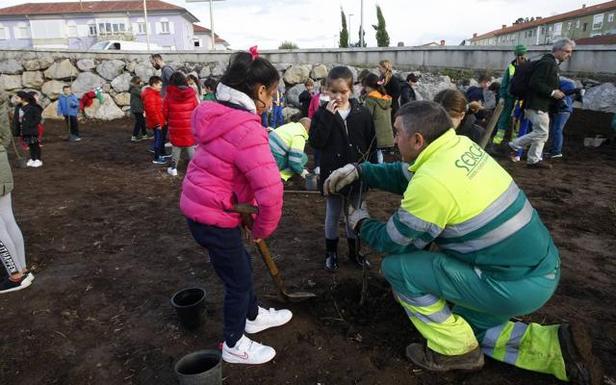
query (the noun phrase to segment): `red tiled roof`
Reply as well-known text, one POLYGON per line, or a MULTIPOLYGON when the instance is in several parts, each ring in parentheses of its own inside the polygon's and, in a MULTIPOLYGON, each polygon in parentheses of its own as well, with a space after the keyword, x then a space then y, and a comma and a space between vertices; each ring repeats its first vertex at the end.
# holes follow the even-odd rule
POLYGON ((602 36, 598 36, 586 38, 575 39, 575 43, 578 45, 582 45, 605 44, 616 44, 616 35, 600 35, 602 36))
MULTIPOLYGON (((0 8, 0 16, 37 15, 60 14, 88 13, 103 12, 114 12, 143 11, 143 1, 126 0, 128 1, 94 1, 72 2, 36 3, 28 3, 4 8, 0 8)), ((148 11, 156 11, 175 10, 186 11, 186 9, 172 4, 157 0, 147 0, 147 7, 148 11)))
POLYGON ((489 32, 472 38, 471 41, 479 40, 494 36, 498 36, 524 30, 535 27, 560 21, 583 16, 600 13, 612 9, 616 9, 616 0, 614 0, 592 6, 582 8, 545 18, 538 19, 531 22, 517 24, 489 32))
MULTIPOLYGON (((205 27, 195 24, 193 24, 193 32, 196 33, 211 33, 211 30, 205 27)), ((215 39, 216 43, 227 44, 226 40, 222 39, 218 34, 215 34, 215 39)))

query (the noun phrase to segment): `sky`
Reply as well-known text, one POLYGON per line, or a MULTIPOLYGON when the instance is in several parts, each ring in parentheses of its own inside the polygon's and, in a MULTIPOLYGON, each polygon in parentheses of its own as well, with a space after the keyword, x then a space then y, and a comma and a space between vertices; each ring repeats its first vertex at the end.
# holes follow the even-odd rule
MULTIPOLYGON (((589 7, 604 1, 564 0, 430 0, 426 1, 408 0, 364 0, 364 20, 365 38, 368 46, 376 46, 375 31, 371 25, 376 24, 376 3, 381 6, 385 19, 391 46, 396 46, 399 41, 408 45, 418 45, 445 39, 447 45, 456 45, 476 32, 480 34, 500 28, 502 24, 510 25, 519 17, 541 16, 546 17, 580 8, 584 2, 589 7)), ((284 41, 292 41, 302 48, 329 48, 338 46, 338 35, 341 28, 340 7, 344 9, 348 21, 350 14, 350 36, 353 43, 359 40, 360 10, 361 0, 224 0, 214 2, 214 22, 215 32, 230 43, 233 49, 245 49, 256 44, 262 49, 275 49, 284 41)), ((186 8, 201 20, 201 26, 210 27, 208 2, 188 3, 183 0, 162 0, 186 8)), ((2 0, 2 7, 29 2, 54 2, 50 0, 2 0)))

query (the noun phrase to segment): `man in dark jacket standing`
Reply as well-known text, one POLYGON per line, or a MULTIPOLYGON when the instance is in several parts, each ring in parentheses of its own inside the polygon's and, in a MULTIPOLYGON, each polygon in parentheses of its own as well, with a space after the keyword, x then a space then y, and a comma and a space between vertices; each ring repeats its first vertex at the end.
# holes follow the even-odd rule
POLYGON ((542 163, 542 152, 549 135, 549 117, 550 105, 557 100, 561 100, 565 96, 563 92, 559 90, 559 64, 570 58, 576 44, 572 40, 565 38, 553 44, 551 53, 547 54, 535 63, 533 71, 529 81, 529 91, 526 101, 525 117, 532 123, 533 131, 509 143, 510 147, 516 151, 529 147, 527 157, 527 168, 551 168, 551 165, 542 163))
POLYGON ((153 67, 158 70, 161 70, 161 78, 163 83, 163 87, 161 91, 161 95, 163 98, 166 94, 166 89, 169 83, 171 76, 175 71, 171 65, 165 64, 164 60, 160 54, 154 54, 150 56, 150 61, 153 67))

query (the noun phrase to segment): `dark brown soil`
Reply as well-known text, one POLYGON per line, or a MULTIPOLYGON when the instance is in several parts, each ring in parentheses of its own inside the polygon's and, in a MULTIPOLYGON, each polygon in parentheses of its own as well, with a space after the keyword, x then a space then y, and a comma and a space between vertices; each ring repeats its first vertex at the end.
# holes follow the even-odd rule
MULTIPOLYGON (((39 169, 14 169, 16 188, 13 194, 15 213, 26 239, 28 261, 36 275, 32 288, 0 297, 0 385, 56 384, 174 384, 173 363, 184 354, 206 348, 216 348, 222 333, 222 289, 204 250, 196 245, 177 206, 182 179, 169 177, 161 167, 151 165, 146 142, 130 144, 130 121, 83 123, 83 142, 70 144, 60 139, 65 130, 58 122, 48 122, 43 154, 45 165, 39 169), (185 332, 180 326, 168 300, 175 291, 194 284, 207 289, 207 319, 200 332, 185 332)), ((261 366, 223 366, 225 384, 554 384, 559 382, 547 375, 530 373, 489 359, 481 373, 436 375, 416 369, 404 356, 404 345, 421 339, 397 304, 377 268, 370 272, 368 305, 358 307, 362 274, 343 259, 340 272, 334 275, 322 271, 324 201, 317 194, 285 194, 284 216, 269 244, 290 288, 316 292, 320 296, 311 302, 289 305, 296 315, 289 325, 257 335, 256 339, 274 346, 279 354, 272 363, 261 366)), ((615 377, 616 333, 616 263, 613 257, 616 246, 616 147, 582 148, 582 134, 605 124, 607 115, 580 113, 573 118, 564 158, 550 171, 532 171, 519 164, 502 161, 539 211, 561 251, 563 270, 559 289, 546 306, 524 320, 545 323, 581 321, 590 329, 596 350, 610 377, 615 377)), ((369 195, 373 214, 384 219, 398 206, 399 197, 372 191, 369 195)), ((277 293, 259 257, 254 262, 256 288, 266 305, 278 305, 265 296, 277 293)), ((378 267, 379 255, 369 256, 378 267)))

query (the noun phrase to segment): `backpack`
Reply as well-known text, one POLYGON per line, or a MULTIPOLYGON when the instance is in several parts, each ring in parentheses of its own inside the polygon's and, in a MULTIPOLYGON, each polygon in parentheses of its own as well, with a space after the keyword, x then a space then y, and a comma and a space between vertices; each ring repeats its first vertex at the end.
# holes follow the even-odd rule
POLYGON ((529 92, 529 85, 530 79, 533 73, 536 66, 537 61, 530 61, 530 60, 526 62, 517 66, 514 74, 511 79, 510 86, 509 90, 510 94, 519 99, 526 99, 526 97, 529 92))

